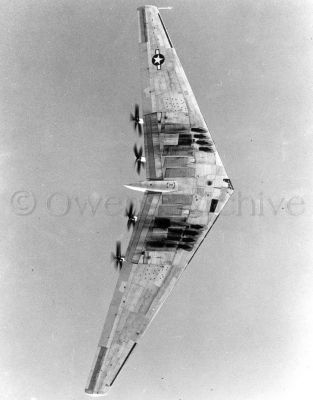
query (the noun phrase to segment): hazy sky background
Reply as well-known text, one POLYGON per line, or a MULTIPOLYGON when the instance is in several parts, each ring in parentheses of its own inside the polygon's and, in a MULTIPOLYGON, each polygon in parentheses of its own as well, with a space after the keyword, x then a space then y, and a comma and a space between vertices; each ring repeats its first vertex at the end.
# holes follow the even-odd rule
MULTIPOLYGON (((309 1, 204 1, 186 1, 154 2, 158 6, 175 6, 173 11, 163 11, 162 15, 228 173, 236 190, 229 204, 117 379, 109 395, 109 400, 278 400, 312 400, 313 348, 312 203, 313 3, 309 1)), ((0 181, 1 188, 0 345, 0 400, 83 400, 85 386, 117 277, 109 256, 119 238, 125 250, 128 241, 124 208, 128 197, 134 197, 121 185, 138 180, 134 170, 133 143, 141 144, 129 123, 129 113, 140 97, 137 14, 138 1, 87 1, 1 0, 0 5, 1 164, 0 181), (88 198, 99 207, 93 217, 89 206, 79 211, 88 198), (34 201, 20 190, 32 193, 34 201)))

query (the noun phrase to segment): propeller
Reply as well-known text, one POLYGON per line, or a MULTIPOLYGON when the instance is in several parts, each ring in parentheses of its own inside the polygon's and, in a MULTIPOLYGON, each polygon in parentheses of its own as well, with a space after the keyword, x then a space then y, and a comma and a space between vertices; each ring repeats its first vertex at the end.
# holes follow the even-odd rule
POLYGON ((130 113, 130 121, 133 122, 134 122, 134 130, 138 129, 139 136, 143 135, 142 134, 142 127, 143 121, 140 117, 139 110, 139 106, 137 103, 135 106, 134 114, 132 113, 130 113))
POLYGON ((135 157, 136 157, 135 161, 135 165, 137 173, 140 174, 141 168, 145 163, 144 157, 142 156, 143 152, 143 150, 141 146, 138 151, 136 144, 135 144, 133 149, 135 157))
POLYGON ((129 206, 125 211, 125 215, 128 219, 127 224, 127 229, 129 230, 131 226, 134 226, 137 220, 136 212, 134 209, 134 205, 132 201, 129 206))
POLYGON ((125 259, 123 255, 122 257, 121 250, 121 243, 122 242, 118 241, 116 243, 116 251, 115 255, 112 251, 111 256, 112 263, 113 262, 115 262, 115 269, 120 270, 122 269, 123 261, 124 263, 125 259))

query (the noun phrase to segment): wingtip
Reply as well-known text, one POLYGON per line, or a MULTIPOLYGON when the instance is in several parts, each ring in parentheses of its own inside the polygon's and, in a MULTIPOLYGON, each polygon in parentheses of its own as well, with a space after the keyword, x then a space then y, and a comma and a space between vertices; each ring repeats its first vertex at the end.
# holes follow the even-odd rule
POLYGON ((158 10, 158 7, 157 7, 153 5, 144 5, 137 8, 138 11, 142 9, 151 8, 158 10))
POLYGON ((107 396, 109 392, 110 388, 110 386, 105 386, 105 389, 100 392, 96 393, 95 394, 92 390, 88 389, 85 389, 86 396, 87 395, 91 397, 100 397, 107 396))

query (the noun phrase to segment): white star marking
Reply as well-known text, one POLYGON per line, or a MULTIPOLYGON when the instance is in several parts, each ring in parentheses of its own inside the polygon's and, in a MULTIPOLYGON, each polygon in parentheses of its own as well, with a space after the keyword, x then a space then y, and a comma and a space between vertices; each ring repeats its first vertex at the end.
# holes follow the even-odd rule
POLYGON ((160 64, 162 60, 162 59, 158 54, 157 57, 154 58, 154 62, 158 64, 160 64))

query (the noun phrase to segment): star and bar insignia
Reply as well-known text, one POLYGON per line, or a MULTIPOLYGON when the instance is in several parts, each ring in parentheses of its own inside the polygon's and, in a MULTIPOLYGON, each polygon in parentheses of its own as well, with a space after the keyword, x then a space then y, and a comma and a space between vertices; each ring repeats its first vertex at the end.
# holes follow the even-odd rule
POLYGON ((155 54, 152 58, 152 64, 156 66, 159 71, 161 69, 161 65, 164 63, 165 59, 164 55, 160 53, 159 49, 157 49, 155 50, 155 54))

